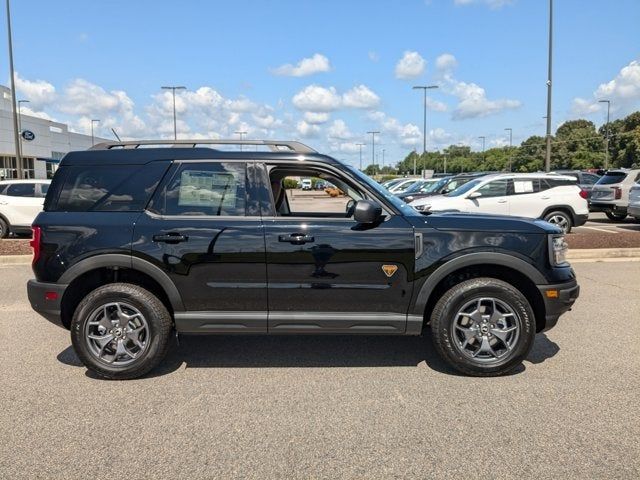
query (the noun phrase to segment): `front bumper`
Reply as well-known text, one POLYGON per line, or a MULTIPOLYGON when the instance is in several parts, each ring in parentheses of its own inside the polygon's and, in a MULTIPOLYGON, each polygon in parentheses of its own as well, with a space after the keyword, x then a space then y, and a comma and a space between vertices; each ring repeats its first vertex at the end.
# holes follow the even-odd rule
POLYGON ((544 328, 540 331, 547 331, 555 326, 560 316, 570 310, 578 297, 580 292, 580 288, 575 279, 572 281, 560 284, 550 285, 539 285, 537 286, 543 298, 545 306, 545 323, 544 328))
POLYGON ((62 298, 67 287, 67 284, 61 284, 40 282, 34 279, 28 281, 27 286, 27 294, 32 308, 43 317, 56 325, 64 327, 61 317, 61 306, 62 298))

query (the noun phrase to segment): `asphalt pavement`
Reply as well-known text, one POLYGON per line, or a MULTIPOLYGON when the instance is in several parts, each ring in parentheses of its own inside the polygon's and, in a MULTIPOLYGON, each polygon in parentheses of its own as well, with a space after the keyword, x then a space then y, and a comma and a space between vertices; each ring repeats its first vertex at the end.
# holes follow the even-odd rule
POLYGON ((160 368, 143 379, 121 382, 99 380, 88 374, 71 349, 68 332, 46 322, 28 308, 24 284, 30 276, 29 266, 0 266, 0 478, 262 478, 552 478, 640 478, 640 422, 637 417, 640 387, 640 262, 575 264, 583 292, 573 311, 564 316, 556 328, 537 337, 534 349, 519 370, 507 377, 478 379, 460 376, 450 371, 434 353, 428 337, 183 337, 160 368))

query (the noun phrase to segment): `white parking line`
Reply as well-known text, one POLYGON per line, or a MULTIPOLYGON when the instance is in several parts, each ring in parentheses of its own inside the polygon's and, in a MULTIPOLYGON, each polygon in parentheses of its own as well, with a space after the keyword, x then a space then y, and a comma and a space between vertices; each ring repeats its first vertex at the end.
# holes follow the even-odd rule
POLYGON ((582 227, 578 227, 578 228, 582 228, 594 230, 602 232, 611 233, 615 234, 619 232, 615 231, 613 231, 609 229, 599 228, 595 227, 585 226, 583 225, 582 227))

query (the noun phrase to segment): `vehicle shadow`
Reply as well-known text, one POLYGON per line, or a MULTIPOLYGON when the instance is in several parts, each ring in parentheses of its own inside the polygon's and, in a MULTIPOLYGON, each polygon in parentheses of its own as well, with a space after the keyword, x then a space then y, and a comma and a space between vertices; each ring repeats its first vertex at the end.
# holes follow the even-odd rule
MULTIPOLYGON (((385 336, 197 336, 180 336, 179 345, 172 345, 167 356, 158 368, 149 373, 145 378, 167 375, 179 369, 184 365, 188 368, 321 368, 360 367, 415 367, 424 362, 431 369, 444 374, 456 376, 461 375, 446 364, 434 350, 430 332, 428 328, 421 337, 385 336)), ((557 354, 561 349, 544 334, 538 334, 533 348, 525 362, 536 364, 541 363, 557 354)), ((71 346, 58 354, 57 358, 61 363, 76 367, 83 367, 71 346)), ((524 364, 514 370, 510 375, 522 373, 526 368, 524 364)), ((87 369, 87 377, 99 378, 87 369)))

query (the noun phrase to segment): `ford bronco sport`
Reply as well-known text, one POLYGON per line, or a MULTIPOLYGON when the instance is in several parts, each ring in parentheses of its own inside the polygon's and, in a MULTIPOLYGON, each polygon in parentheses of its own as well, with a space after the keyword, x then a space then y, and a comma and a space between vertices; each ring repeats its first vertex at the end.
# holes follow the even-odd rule
POLYGON ((243 141, 257 151, 227 151, 237 141, 193 141, 107 143, 65 155, 48 191, 43 210, 33 223, 34 279, 27 284, 31 306, 44 317, 70 330, 73 347, 84 365, 104 378, 123 379, 141 376, 159 364, 166 353, 173 332, 184 334, 375 334, 420 335, 429 324, 436 349, 450 366, 468 375, 500 375, 518 366, 531 349, 536 333, 554 327, 560 315, 569 310, 580 292, 573 270, 565 260, 566 244, 560 230, 547 222, 504 216, 456 213, 423 215, 397 199, 361 172, 297 142, 243 141), (323 192, 302 192, 292 187, 299 178, 320 178, 337 187, 341 194, 333 198, 323 192))

